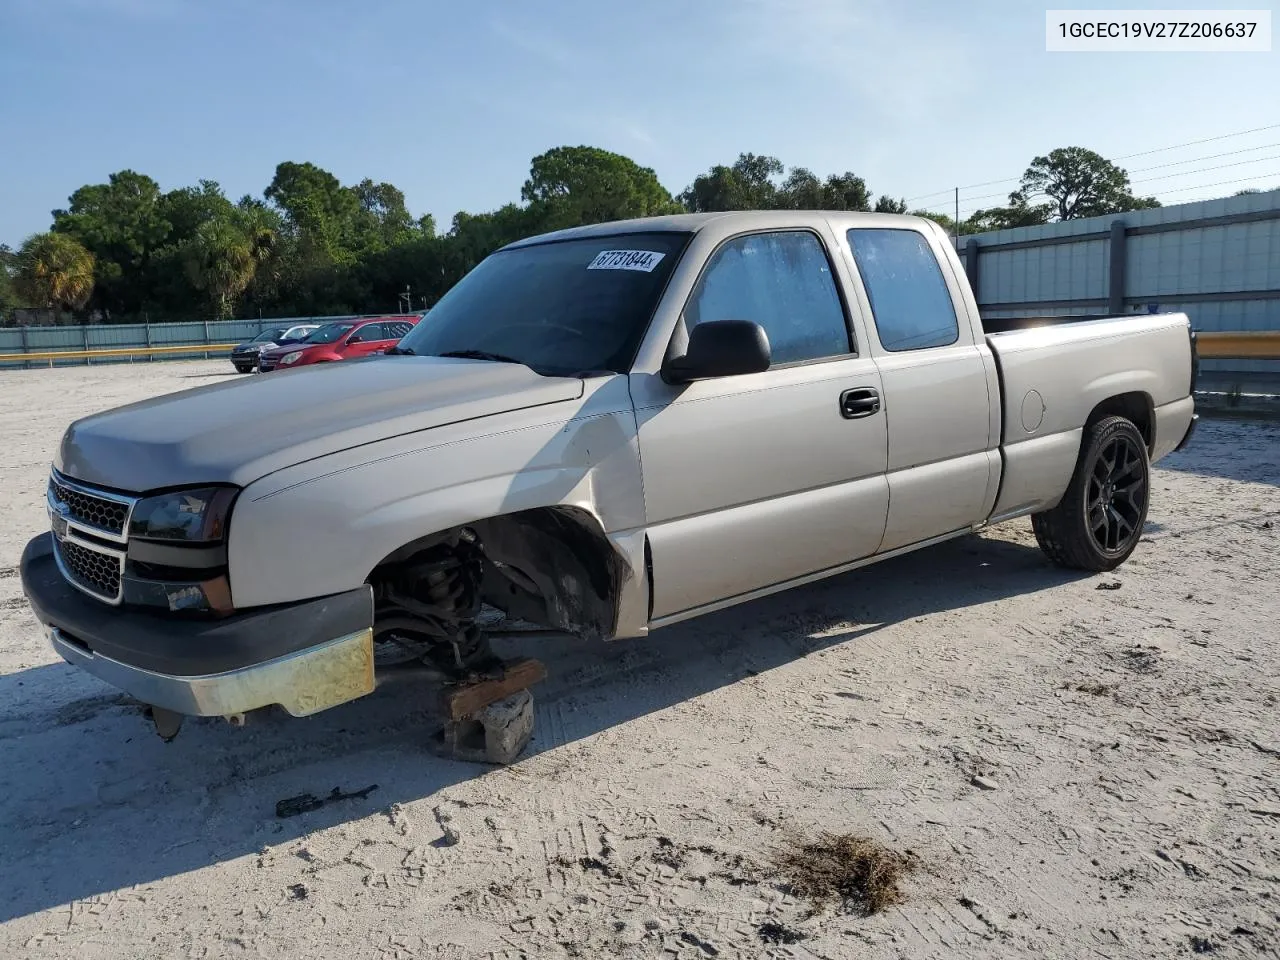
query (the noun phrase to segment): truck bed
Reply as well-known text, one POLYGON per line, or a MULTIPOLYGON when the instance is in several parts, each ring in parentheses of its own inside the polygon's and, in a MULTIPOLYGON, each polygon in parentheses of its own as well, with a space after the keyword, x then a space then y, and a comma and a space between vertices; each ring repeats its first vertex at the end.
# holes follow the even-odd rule
POLYGON ((1149 422, 1152 461, 1157 460, 1173 450, 1185 432, 1194 405, 1188 391, 1192 380, 1191 352, 1186 348, 1191 329, 1185 313, 1135 316, 1038 318, 1056 323, 1029 324, 1001 332, 987 332, 986 341, 996 359, 1001 387, 1001 433, 1004 473, 994 518, 1053 503, 1060 497, 1072 472, 1080 446, 1081 428, 1099 403, 1125 395, 1149 422))

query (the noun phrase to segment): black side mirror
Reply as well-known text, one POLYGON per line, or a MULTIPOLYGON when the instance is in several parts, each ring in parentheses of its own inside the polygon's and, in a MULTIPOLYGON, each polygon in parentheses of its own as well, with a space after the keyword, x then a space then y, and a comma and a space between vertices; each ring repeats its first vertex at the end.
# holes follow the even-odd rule
POLYGON ((692 328, 684 355, 670 359, 663 367, 662 377, 665 382, 673 384, 689 383, 696 380, 763 372, 771 365, 771 349, 766 331, 759 323, 741 320, 718 320, 699 323, 692 328))

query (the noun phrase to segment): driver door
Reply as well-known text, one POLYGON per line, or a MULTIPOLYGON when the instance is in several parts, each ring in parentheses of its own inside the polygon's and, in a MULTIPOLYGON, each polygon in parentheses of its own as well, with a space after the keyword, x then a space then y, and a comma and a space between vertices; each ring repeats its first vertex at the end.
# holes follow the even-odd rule
POLYGON ((343 352, 345 358, 356 358, 370 355, 380 348, 384 349, 388 345, 383 343, 387 338, 383 324, 379 322, 366 324, 356 329, 350 336, 343 352))
POLYGON ((751 233, 726 240, 711 255, 683 310, 684 327, 722 318, 760 322, 770 339, 773 364, 764 372, 670 386, 651 376, 632 378, 652 564, 653 621, 671 618, 870 556, 880 547, 888 514, 887 439, 884 413, 849 399, 879 396, 879 370, 869 353, 855 344, 824 239, 809 229, 751 233))

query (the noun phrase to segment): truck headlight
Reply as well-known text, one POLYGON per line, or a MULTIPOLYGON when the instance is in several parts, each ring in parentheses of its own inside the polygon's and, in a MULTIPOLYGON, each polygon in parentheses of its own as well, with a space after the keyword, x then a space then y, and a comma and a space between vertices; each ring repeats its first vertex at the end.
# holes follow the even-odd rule
POLYGON ((133 508, 129 528, 129 536, 144 539, 197 543, 216 542, 224 539, 229 512, 238 490, 231 487, 206 487, 171 492, 140 500, 133 508))
POLYGON ((279 361, 281 365, 289 365, 297 361, 301 357, 302 353, 301 351, 296 351, 286 355, 279 361))

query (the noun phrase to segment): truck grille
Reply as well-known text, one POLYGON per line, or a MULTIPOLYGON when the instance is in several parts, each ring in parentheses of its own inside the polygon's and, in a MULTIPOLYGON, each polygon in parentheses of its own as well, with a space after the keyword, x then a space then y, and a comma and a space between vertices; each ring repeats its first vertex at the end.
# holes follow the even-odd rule
POLYGON ((110 604, 119 604, 122 599, 122 575, 127 549, 129 520, 136 498, 88 487, 69 479, 54 470, 50 476, 47 494, 47 503, 54 540, 56 558, 62 574, 72 586, 97 599, 110 604))
POLYGON ((73 585, 98 598, 114 604, 121 598, 121 558, 98 551, 71 540, 65 539, 60 541, 55 538, 55 543, 61 563, 63 573, 73 585))
POLYGON ((91 494, 78 488, 72 488, 54 476, 50 481, 50 487, 54 498, 66 506, 66 516, 70 519, 100 530, 123 536, 129 508, 129 502, 91 494))

